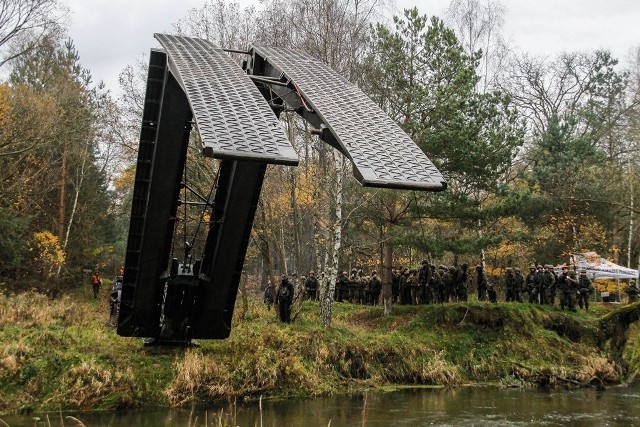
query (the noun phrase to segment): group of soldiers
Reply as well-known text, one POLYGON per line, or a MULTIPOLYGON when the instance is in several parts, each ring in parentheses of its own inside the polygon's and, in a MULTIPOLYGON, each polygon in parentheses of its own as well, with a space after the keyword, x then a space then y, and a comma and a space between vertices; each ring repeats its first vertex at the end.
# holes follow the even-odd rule
MULTIPOLYGON (((382 282, 376 271, 372 271, 370 275, 365 275, 362 270, 352 269, 350 275, 345 271, 341 272, 337 278, 333 297, 334 301, 343 302, 348 302, 356 304, 371 305, 377 305, 379 301, 382 288, 382 282)), ((307 299, 314 300, 318 300, 318 281, 313 271, 303 280, 307 299)), ((328 280, 322 274, 321 280, 328 280)))
MULTIPOLYGON (((526 302, 536 304, 554 305, 557 297, 561 310, 577 311, 576 306, 589 310, 589 298, 594 292, 593 284, 582 269, 577 276, 575 268, 571 269, 568 265, 562 266, 560 274, 556 273, 552 265, 531 265, 528 273, 525 277, 520 268, 506 268, 503 279, 505 298, 506 302, 526 302)), ((423 260, 419 269, 410 269, 399 267, 392 269, 392 302, 399 304, 428 304, 467 301, 469 286, 472 282, 467 263, 458 267, 430 264, 427 260, 423 260)), ((379 305, 382 288, 382 281, 375 270, 369 275, 364 274, 362 270, 352 269, 350 274, 344 271, 337 276, 333 301, 367 305, 379 305)), ((488 279, 483 266, 479 265, 475 268, 476 289, 479 301, 497 302, 497 292, 494 286, 488 279)), ((312 270, 307 277, 302 276, 300 281, 294 280, 304 287, 302 295, 308 300, 319 300, 320 281, 328 281, 328 277, 323 274, 318 279, 312 270)), ((293 286, 283 279, 280 288, 286 283, 287 293, 286 297, 276 294, 277 302, 290 307, 293 294, 293 286)), ((633 281, 627 290, 630 302, 638 301, 640 292, 633 281)), ((290 321, 289 316, 285 315, 281 319, 286 322, 290 321)))
MULTIPOLYGON (((392 268, 392 299, 394 303, 403 304, 419 304, 440 303, 452 301, 466 302, 468 297, 467 293, 469 277, 468 266, 464 264, 457 268, 431 265, 424 259, 419 269, 411 269, 400 267, 392 268)), ((345 271, 341 272, 337 277, 333 299, 337 302, 347 302, 366 305, 379 305, 382 288, 382 281, 375 270, 369 275, 364 274, 362 270, 352 269, 350 274, 345 271)), ((318 281, 312 271, 305 281, 305 293, 308 299, 317 300, 318 281)))
POLYGON ((455 301, 466 302, 468 298, 468 285, 469 277, 467 264, 463 264, 459 267, 447 267, 443 265, 436 266, 423 259, 420 268, 416 269, 397 268, 392 271, 392 288, 393 302, 401 304, 426 304, 451 302, 455 301))
POLYGON ((525 278, 519 268, 506 268, 504 281, 506 301, 512 301, 521 302, 525 300, 524 294, 529 295, 526 299, 530 303, 554 305, 557 296, 561 310, 576 311, 576 304, 581 308, 588 310, 590 296, 595 292, 591 281, 587 276, 585 270, 581 270, 578 277, 576 277, 575 269, 571 269, 566 265, 562 266, 561 273, 557 274, 552 265, 531 265, 525 278))
MULTIPOLYGON (((410 269, 402 267, 392 268, 392 299, 394 303, 403 304, 416 304, 439 303, 453 301, 467 301, 467 284, 469 280, 468 267, 465 263, 457 268, 431 265, 424 259, 419 269, 410 269)), ((372 271, 370 275, 366 275, 362 270, 352 269, 350 273, 343 271, 337 277, 333 299, 337 302, 347 302, 366 305, 379 305, 382 288, 382 281, 376 271, 372 271)), ((312 271, 307 278, 303 279, 307 299, 315 300, 318 298, 318 281, 312 271)))

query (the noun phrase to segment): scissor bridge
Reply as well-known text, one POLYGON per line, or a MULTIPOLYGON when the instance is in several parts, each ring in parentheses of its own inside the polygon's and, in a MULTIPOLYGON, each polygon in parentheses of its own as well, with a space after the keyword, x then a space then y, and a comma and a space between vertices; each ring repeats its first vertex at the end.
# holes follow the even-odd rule
POLYGON ((297 51, 260 46, 250 47, 243 69, 223 50, 202 39, 156 34, 163 49, 151 52, 130 223, 118 329, 119 335, 148 337, 169 341, 187 341, 192 338, 225 338, 229 336, 233 311, 254 216, 267 164, 298 165, 298 159, 277 116, 284 109, 293 109, 312 125, 316 134, 351 160, 356 178, 365 186, 436 191, 445 189, 446 185, 441 175, 432 163, 408 136, 362 92, 323 63, 297 51), (178 207, 186 201, 180 200, 189 138, 193 121, 200 136, 204 155, 220 160, 213 198, 202 203, 209 216, 202 252, 195 259, 187 242, 184 248, 184 260, 176 260, 174 245, 178 207))

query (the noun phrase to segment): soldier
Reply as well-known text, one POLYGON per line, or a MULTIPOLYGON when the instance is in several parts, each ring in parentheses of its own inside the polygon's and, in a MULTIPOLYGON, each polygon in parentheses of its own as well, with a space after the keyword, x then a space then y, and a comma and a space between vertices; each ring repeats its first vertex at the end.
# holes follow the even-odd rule
POLYGON ((505 298, 506 302, 510 302, 515 301, 514 288, 515 284, 514 283, 514 277, 512 268, 507 268, 505 274, 505 287, 506 293, 505 298))
POLYGON ((310 271, 308 277, 305 282, 305 294, 308 300, 312 300, 313 301, 317 300, 317 295, 318 281, 315 275, 314 271, 310 271))
POLYGON ((515 268, 514 283, 514 301, 522 302, 522 298, 521 295, 524 289, 525 279, 520 268, 515 268))
POLYGON ((269 310, 270 310, 272 305, 273 305, 274 299, 273 294, 273 290, 271 286, 270 281, 265 287, 263 299, 269 310))
POLYGON ((438 286, 439 302, 444 303, 449 301, 449 286, 451 281, 449 272, 447 268, 443 265, 438 265, 438 271, 440 279, 438 286))
POLYGON ((489 284, 487 288, 487 294, 489 302, 496 303, 497 301, 497 293, 494 288, 492 284, 489 284))
POLYGON ((453 302, 457 301, 456 277, 456 268, 453 266, 449 266, 448 270, 448 274, 447 295, 447 301, 453 302))
POLYGON ((435 265, 431 265, 430 267, 432 271, 431 280, 429 284, 430 294, 430 301, 433 303, 437 303, 441 302, 440 297, 440 289, 442 280, 440 274, 435 265))
POLYGON ((550 305, 554 305, 556 292, 556 277, 553 271, 553 265, 545 265, 544 274, 544 279, 546 290, 546 296, 545 301, 550 305))
POLYGON ((400 280, 401 278, 400 269, 396 268, 395 267, 392 271, 392 301, 396 303, 400 303, 400 280))
POLYGON ((549 265, 549 270, 551 274, 553 277, 553 290, 552 288, 553 293, 551 294, 553 299, 550 303, 552 305, 556 304, 555 303, 555 298, 557 291, 557 287, 558 275, 555 271, 553 265, 549 265))
POLYGON ((639 299, 639 291, 634 280, 631 280, 628 287, 627 286, 626 292, 628 296, 628 300, 630 304, 633 303, 637 302, 639 299))
POLYGON ((529 296, 528 301, 532 304, 537 298, 537 292, 534 285, 536 273, 536 269, 535 265, 530 265, 529 272, 525 279, 525 292, 527 292, 529 296))
POLYGON ((487 286, 488 284, 486 274, 482 265, 478 265, 476 268, 477 280, 477 284, 478 300, 483 301, 487 300, 487 286))
POLYGON ((348 298, 348 274, 345 270, 339 276, 336 281, 335 294, 335 301, 339 302, 343 302, 344 300, 348 298))
POLYGON ((569 272, 568 266, 562 266, 562 273, 558 279, 558 287, 561 293, 560 306, 562 310, 567 309, 571 311, 576 311, 575 305, 575 301, 577 292, 577 287, 578 283, 575 279, 575 272, 572 272, 573 276, 572 278, 569 272))
POLYGON ((371 294, 370 299, 370 305, 377 305, 378 303, 382 287, 382 283, 378 277, 376 271, 372 271, 370 280, 369 285, 371 294))
POLYGON ((584 307, 587 312, 589 308, 589 296, 593 293, 594 289, 591 280, 587 276, 585 270, 581 270, 578 281, 578 304, 581 309, 584 307))
POLYGON ((420 304, 420 287, 418 282, 418 278, 417 273, 419 272, 415 269, 411 269, 407 278, 406 283, 410 293, 410 304, 415 305, 420 304))
POLYGON ((399 283, 399 292, 400 304, 405 305, 410 303, 411 297, 411 293, 408 283, 407 285, 407 280, 409 276, 409 270, 404 267, 401 272, 399 283))
POLYGON ((535 302, 542 304, 546 304, 546 286, 544 272, 544 268, 542 265, 538 265, 534 283, 534 286, 537 292, 538 300, 535 302))
POLYGON ((277 300, 279 311, 279 316, 281 321, 287 323, 291 323, 291 306, 293 302, 294 290, 293 286, 289 280, 286 274, 281 275, 281 282, 277 294, 277 300))
POLYGON ((361 304, 366 305, 371 305, 371 277, 367 275, 363 275, 361 278, 361 304))
POLYGON ((357 277, 358 299, 357 303, 362 304, 367 304, 367 296, 368 278, 366 278, 362 269, 358 269, 357 273, 357 277))
POLYGON ((456 272, 456 289, 457 297, 458 301, 463 302, 467 302, 468 297, 468 293, 467 289, 468 285, 468 266, 465 262, 456 272))
POLYGON ((429 283, 431 279, 432 271, 429 265, 427 259, 421 261, 421 266, 418 273, 418 281, 420 288, 420 299, 422 303, 428 303, 430 299, 429 283))
POLYGON ((359 298, 359 287, 358 283, 357 270, 353 268, 349 277, 348 282, 348 301, 351 303, 356 303, 359 298))

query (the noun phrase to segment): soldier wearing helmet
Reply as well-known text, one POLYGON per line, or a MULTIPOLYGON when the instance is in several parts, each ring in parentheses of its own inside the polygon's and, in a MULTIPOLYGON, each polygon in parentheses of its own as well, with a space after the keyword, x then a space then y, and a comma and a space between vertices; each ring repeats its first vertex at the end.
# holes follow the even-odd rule
POLYGON ((584 308, 587 312, 589 308, 589 302, 590 296, 594 291, 594 289, 591 280, 587 276, 585 270, 581 270, 579 275, 578 284, 578 304, 580 308, 584 308))

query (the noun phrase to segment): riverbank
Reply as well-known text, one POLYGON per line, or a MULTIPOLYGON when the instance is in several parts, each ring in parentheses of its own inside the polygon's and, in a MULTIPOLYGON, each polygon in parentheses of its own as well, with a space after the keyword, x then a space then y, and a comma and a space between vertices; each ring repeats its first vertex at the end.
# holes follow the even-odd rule
POLYGON ((556 307, 501 303, 493 304, 476 302, 430 306, 395 306, 392 316, 383 317, 381 308, 338 303, 334 304, 332 328, 322 328, 317 303, 305 302, 295 322, 289 325, 279 323, 273 310, 267 310, 258 297, 249 298, 247 312, 238 304, 230 339, 220 341, 202 340, 198 348, 143 347, 141 340, 119 337, 108 323, 108 305, 105 299, 93 300, 86 289, 79 293, 54 300, 33 293, 0 297, 0 413, 52 410, 82 410, 158 406, 177 406, 233 398, 312 396, 329 395, 407 385, 456 386, 485 383, 520 387, 604 385, 622 382, 640 365, 636 349, 639 333, 638 325, 634 324, 622 358, 611 358, 607 339, 601 335, 600 319, 614 310, 614 306, 594 304, 589 312, 567 313, 556 307))

